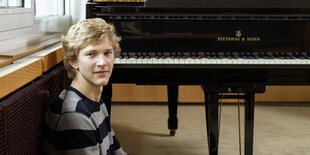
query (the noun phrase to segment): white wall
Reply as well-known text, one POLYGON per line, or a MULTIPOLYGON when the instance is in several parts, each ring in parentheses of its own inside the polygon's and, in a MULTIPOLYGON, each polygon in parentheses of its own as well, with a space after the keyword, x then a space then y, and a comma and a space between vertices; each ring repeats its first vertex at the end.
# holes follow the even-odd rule
POLYGON ((68 0, 67 3, 69 3, 65 6, 68 6, 66 14, 70 14, 71 19, 73 24, 77 22, 86 18, 86 6, 87 0, 68 0))

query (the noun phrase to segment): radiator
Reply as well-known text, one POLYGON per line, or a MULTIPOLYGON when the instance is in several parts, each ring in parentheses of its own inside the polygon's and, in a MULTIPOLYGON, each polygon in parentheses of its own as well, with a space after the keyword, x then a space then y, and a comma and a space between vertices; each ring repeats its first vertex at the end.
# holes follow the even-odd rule
POLYGON ((25 87, 14 92, 8 97, 1 101, 0 106, 0 154, 6 155, 17 154, 32 154, 30 155, 42 154, 41 140, 42 134, 42 129, 41 131, 44 115, 49 104, 53 102, 64 88, 69 84, 69 80, 66 75, 63 65, 59 64, 25 87))

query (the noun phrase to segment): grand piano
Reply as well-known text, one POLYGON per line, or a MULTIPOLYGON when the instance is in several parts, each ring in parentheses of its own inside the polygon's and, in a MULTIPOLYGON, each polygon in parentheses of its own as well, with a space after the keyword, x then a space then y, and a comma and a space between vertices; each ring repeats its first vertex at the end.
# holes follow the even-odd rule
POLYGON ((86 18, 102 18, 115 25, 118 33, 122 38, 121 44, 122 52, 115 60, 115 67, 109 85, 104 88, 103 97, 108 107, 111 103, 112 89, 111 83, 134 83, 142 85, 168 85, 168 105, 169 111, 168 126, 171 135, 174 135, 178 124, 177 115, 178 85, 201 85, 205 96, 205 103, 208 147, 210 155, 218 155, 219 99, 244 99, 245 113, 245 124, 244 155, 251 155, 253 151, 254 109, 255 93, 263 93, 267 85, 310 85, 310 3, 306 0, 204 0, 107 0, 89 0, 86 6, 86 18))

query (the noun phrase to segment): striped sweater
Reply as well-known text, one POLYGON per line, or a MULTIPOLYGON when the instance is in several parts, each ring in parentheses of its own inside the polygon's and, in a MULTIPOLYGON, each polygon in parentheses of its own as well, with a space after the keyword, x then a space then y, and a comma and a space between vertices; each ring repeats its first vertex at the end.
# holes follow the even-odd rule
POLYGON ((77 90, 70 86, 68 88, 62 91, 57 100, 50 107, 45 115, 45 121, 43 129, 44 136, 43 140, 44 150, 45 154, 57 155, 61 154, 84 155, 126 155, 115 136, 114 132, 110 126, 109 117, 106 107, 102 100, 99 102, 95 102, 89 99, 77 90))

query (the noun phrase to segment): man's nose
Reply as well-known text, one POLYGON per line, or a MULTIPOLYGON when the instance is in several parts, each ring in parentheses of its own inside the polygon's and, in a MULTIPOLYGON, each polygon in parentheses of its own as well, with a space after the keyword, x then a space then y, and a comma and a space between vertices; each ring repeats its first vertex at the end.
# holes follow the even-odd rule
POLYGON ((102 66, 106 65, 106 60, 104 56, 105 55, 100 54, 97 59, 97 64, 98 66, 102 66))

